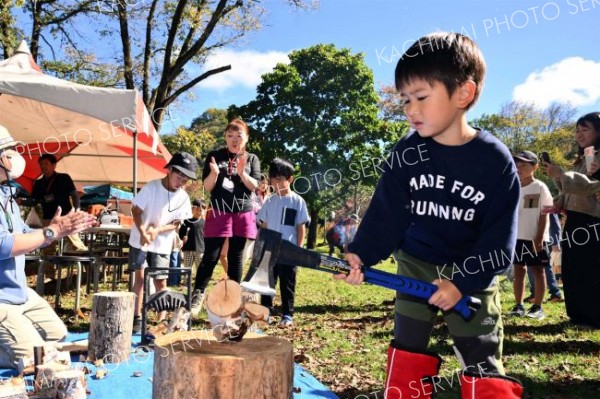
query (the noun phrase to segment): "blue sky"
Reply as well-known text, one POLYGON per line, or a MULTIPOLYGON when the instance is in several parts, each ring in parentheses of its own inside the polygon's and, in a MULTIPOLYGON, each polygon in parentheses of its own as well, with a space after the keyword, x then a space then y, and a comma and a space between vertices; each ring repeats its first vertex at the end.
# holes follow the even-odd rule
POLYGON ((364 53, 366 64, 373 70, 376 86, 392 84, 395 64, 402 52, 417 38, 432 31, 447 30, 466 33, 479 44, 487 61, 488 72, 483 93, 477 105, 470 111, 469 118, 475 118, 484 113, 497 113, 503 104, 513 100, 531 101, 543 107, 553 101, 570 102, 581 113, 600 109, 600 0, 564 0, 542 1, 510 0, 367 0, 321 0, 315 10, 295 11, 278 0, 268 0, 263 3, 268 11, 263 29, 250 35, 242 44, 225 49, 208 60, 209 67, 232 63, 232 70, 209 78, 195 89, 193 101, 184 100, 171 111, 172 121, 166 121, 162 133, 172 132, 176 126, 185 125, 209 107, 224 108, 231 104, 242 105, 254 98, 256 85, 260 82, 260 75, 271 70, 277 62, 285 62, 290 51, 321 43, 330 43, 364 53))

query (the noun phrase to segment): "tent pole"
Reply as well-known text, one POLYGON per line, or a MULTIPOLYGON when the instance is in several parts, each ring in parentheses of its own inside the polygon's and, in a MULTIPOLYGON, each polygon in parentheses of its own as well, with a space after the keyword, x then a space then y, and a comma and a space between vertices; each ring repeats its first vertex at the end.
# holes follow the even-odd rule
POLYGON ((136 196, 137 192, 137 134, 138 136, 137 130, 134 130, 133 133, 133 193, 134 197, 136 196))

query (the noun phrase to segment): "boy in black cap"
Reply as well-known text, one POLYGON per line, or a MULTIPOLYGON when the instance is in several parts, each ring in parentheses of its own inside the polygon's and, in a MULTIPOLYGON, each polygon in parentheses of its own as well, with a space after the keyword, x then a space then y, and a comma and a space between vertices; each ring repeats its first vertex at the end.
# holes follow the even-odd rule
POLYGON ((538 168, 538 157, 530 151, 521 151, 513 156, 516 165, 521 187, 521 198, 518 213, 518 224, 517 243, 515 251, 513 288, 516 304, 510 312, 510 316, 527 316, 539 320, 543 319, 545 315, 542 309, 542 304, 546 287, 545 268, 549 263, 548 245, 549 239, 549 221, 548 214, 542 214, 543 206, 552 206, 553 200, 549 190, 545 183, 534 178, 534 173, 538 168), (526 312, 523 304, 525 275, 527 267, 531 268, 534 274, 535 288, 533 306, 526 312))
POLYGON ((503 333, 497 275, 510 265, 515 242, 519 185, 513 160, 506 146, 489 133, 469 126, 466 116, 482 90, 486 66, 481 51, 469 37, 456 33, 437 32, 420 38, 400 58, 395 69, 395 83, 403 104, 403 112, 414 130, 397 143, 384 166, 380 181, 346 256, 352 270, 348 275, 334 276, 351 284, 360 284, 364 279, 363 267, 370 267, 394 254, 397 261, 399 274, 433 283, 438 288, 427 302, 397 293, 395 312, 394 338, 388 350, 387 376, 384 395, 389 399, 408 398, 431 398, 436 389, 441 358, 427 349, 437 315, 441 310, 463 368, 460 378, 462 399, 484 398, 507 399, 520 398, 523 390, 518 381, 505 376, 501 358, 503 333), (483 304, 472 320, 466 321, 451 310, 464 294, 479 298, 483 304), (404 158, 402 165, 395 161, 404 158))
MULTIPOLYGON (((144 269, 147 266, 151 267, 168 268, 170 255, 172 251, 174 239, 181 221, 190 218, 192 214, 190 200, 184 188, 189 179, 195 180, 197 164, 196 158, 185 152, 175 154, 166 166, 167 174, 164 178, 148 182, 132 200, 132 212, 134 223, 132 227, 129 242, 129 264, 131 269, 135 271, 133 291, 137 296, 134 309, 134 318, 133 333, 140 332, 144 269)), ((154 282, 156 292, 166 288, 166 275, 155 277, 154 282)))

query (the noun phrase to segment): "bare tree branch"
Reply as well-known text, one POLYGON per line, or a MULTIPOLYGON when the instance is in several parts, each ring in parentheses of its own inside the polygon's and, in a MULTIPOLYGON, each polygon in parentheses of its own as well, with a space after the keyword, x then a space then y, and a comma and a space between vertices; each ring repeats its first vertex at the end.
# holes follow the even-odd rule
POLYGON ((178 96, 182 94, 203 80, 211 76, 231 69, 231 65, 224 66, 207 71, 201 75, 191 80, 176 90, 169 96, 165 98, 161 105, 162 107, 166 107, 176 100, 178 96))
POLYGON ((40 38, 47 44, 49 48, 52 53, 53 59, 56 59, 56 54, 53 46, 49 42, 43 34, 40 34, 40 38))
POLYGON ((150 69, 151 54, 152 38, 152 32, 154 16, 158 0, 153 0, 150 7, 147 19, 146 28, 146 33, 144 51, 143 69, 142 84, 142 94, 144 103, 147 104, 149 100, 150 95, 149 91, 150 69))
MULTIPOLYGON (((59 31, 66 32, 62 25, 67 22, 70 22, 75 16, 88 13, 94 11, 92 6, 98 0, 93 0, 77 1, 74 8, 69 8, 61 7, 60 3, 56 0, 47 0, 43 1, 32 1, 28 9, 31 13, 33 22, 30 46, 30 50, 35 61, 38 62, 39 50, 39 40, 41 32, 46 28, 54 26, 59 31), (46 5, 55 7, 45 8, 46 5)), ((69 37, 69 42, 72 42, 69 37)))
MULTIPOLYGON (((155 127, 159 124, 169 105, 204 79, 230 68, 229 66, 191 74, 188 65, 202 67, 208 56, 216 49, 233 43, 250 31, 258 28, 263 9, 260 0, 149 0, 135 3, 139 5, 135 9, 131 2, 126 0, 27 0, 26 10, 33 22, 31 50, 36 59, 42 58, 41 45, 50 47, 54 61, 47 63, 55 72, 85 82, 87 78, 94 84, 113 84, 115 80, 131 90, 140 84, 144 103, 153 114, 158 110, 159 119, 154 118, 155 127), (102 56, 109 59, 109 63, 96 63, 95 44, 98 40, 116 39, 118 33, 121 46, 103 47, 102 56), (56 40, 51 39, 48 32, 58 37, 65 45, 62 52, 52 47, 56 40), (82 21, 89 16, 92 30, 86 29, 83 36, 82 21)), ((15 0, 0 0, 0 39, 6 49, 3 29, 8 26, 14 34, 13 21, 10 26, 3 22, 8 20, 2 12, 9 1, 11 9, 15 0)), ((307 3, 315 4, 315 0, 286 0, 287 4, 300 8, 307 3)))
POLYGON ((177 76, 183 69, 184 65, 192 59, 202 48, 213 32, 219 21, 229 12, 241 6, 241 1, 237 1, 233 7, 226 8, 227 0, 220 0, 204 30, 200 37, 188 51, 184 53, 180 53, 173 67, 173 72, 174 70, 177 76))
POLYGON ((163 74, 161 80, 162 83, 166 83, 164 80, 165 75, 165 71, 169 71, 171 67, 171 60, 174 42, 177 35, 177 32, 182 19, 184 9, 187 4, 187 0, 179 0, 175 11, 171 21, 171 25, 169 31, 166 46, 166 50, 164 59, 163 64, 163 74))
POLYGON ((131 41, 129 33, 128 18, 126 6, 123 2, 119 1, 117 4, 118 15, 120 28, 120 34, 123 52, 124 70, 124 75, 126 87, 128 89, 135 89, 133 74, 133 63, 131 51, 131 41))

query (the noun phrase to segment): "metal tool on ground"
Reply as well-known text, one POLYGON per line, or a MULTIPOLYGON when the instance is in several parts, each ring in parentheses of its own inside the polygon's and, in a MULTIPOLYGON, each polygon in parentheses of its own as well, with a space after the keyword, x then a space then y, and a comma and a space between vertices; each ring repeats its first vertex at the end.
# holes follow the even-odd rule
POLYGON ((178 320, 169 324, 168 329, 174 328, 174 324, 181 324, 182 319, 185 319, 183 324, 187 323, 189 331, 191 328, 191 317, 189 317, 191 313, 191 269, 183 268, 155 268, 150 267, 145 268, 142 314, 141 344, 146 344, 150 343, 154 337, 146 331, 147 323, 147 314, 148 310, 153 310, 157 312, 167 311, 172 313, 172 319, 178 320), (173 273, 187 276, 187 289, 186 293, 182 293, 169 290, 161 291, 155 293, 149 296, 145 294, 150 291, 150 278, 173 273), (183 314, 178 310, 182 308, 186 310, 183 314))
MULTIPOLYGON (((250 268, 241 285, 243 289, 265 295, 275 295, 275 282, 273 268, 276 263, 301 266, 334 274, 342 273, 348 274, 352 267, 344 260, 324 255, 317 252, 304 249, 283 239, 281 234, 275 231, 267 229, 261 229, 256 240, 250 268)), ((364 281, 379 286, 395 290, 403 294, 422 299, 428 300, 438 288, 434 284, 390 273, 372 268, 363 268, 364 281)), ((477 309, 481 308, 481 302, 478 298, 464 296, 452 309, 468 321, 473 318, 477 309)))

